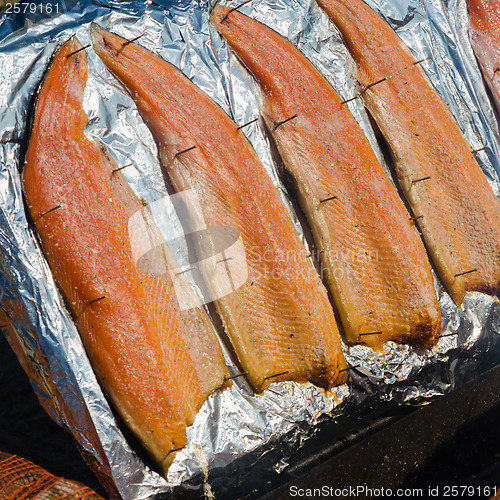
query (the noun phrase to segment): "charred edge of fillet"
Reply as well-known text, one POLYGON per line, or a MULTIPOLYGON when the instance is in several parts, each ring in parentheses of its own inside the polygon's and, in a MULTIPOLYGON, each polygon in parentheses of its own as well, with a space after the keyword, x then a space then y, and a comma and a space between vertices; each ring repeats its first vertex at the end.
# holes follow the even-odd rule
POLYGON ((340 385, 344 383, 348 380, 349 374, 349 367, 343 368, 345 369, 340 369, 340 366, 337 366, 338 371, 336 377, 332 379, 331 373, 325 370, 321 373, 317 373, 309 380, 314 384, 326 390, 331 389, 333 385, 340 385))
POLYGON ((498 299, 500 299, 500 283, 499 283, 491 285, 487 284, 482 284, 479 286, 474 286, 467 290, 468 291, 474 291, 482 293, 496 297, 498 299))
POLYGON ((71 53, 66 55, 65 57, 68 58, 72 57, 74 55, 78 54, 78 53, 83 51, 91 47, 91 44, 86 44, 88 45, 83 46, 80 48, 72 52, 71 53))
POLYGON ((411 337, 404 337, 400 340, 396 341, 398 343, 407 344, 416 349, 426 350, 430 350, 436 343, 438 339, 441 332, 435 332, 433 327, 430 322, 427 324, 418 324, 413 331, 411 337))

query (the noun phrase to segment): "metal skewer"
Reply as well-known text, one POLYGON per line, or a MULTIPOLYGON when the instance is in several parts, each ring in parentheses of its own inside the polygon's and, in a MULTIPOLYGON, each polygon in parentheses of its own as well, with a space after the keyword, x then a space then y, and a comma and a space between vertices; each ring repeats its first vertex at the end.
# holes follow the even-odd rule
POLYGON ((471 151, 472 154, 475 154, 481 151, 488 149, 490 147, 487 145, 481 148, 477 149, 471 151))
POLYGON ((246 0, 237 6, 229 10, 226 15, 225 15, 221 21, 222 24, 230 14, 235 11, 239 9, 245 5, 251 2, 253 0, 246 0))
POLYGON ((46 211, 41 213, 39 216, 40 217, 42 217, 62 207, 62 205, 58 205, 58 206, 52 208, 46 211))
POLYGON ((382 79, 372 83, 367 86, 362 90, 360 94, 351 98, 341 101, 340 105, 342 105, 360 98, 362 94, 372 87, 381 83, 389 79, 390 78, 389 76, 382 79))
POLYGON ((321 200, 319 200, 319 203, 322 203, 336 199, 337 199, 337 196, 331 196, 331 197, 321 200))
POLYGON ((288 374, 289 372, 287 371, 286 371, 273 375, 265 377, 263 380, 267 380, 273 378, 278 377, 282 375, 288 374))
POLYGON ((419 182, 426 180, 431 179, 431 176, 425 176, 427 177, 423 177, 412 181, 412 185, 419 182))
POLYGON ((193 267, 189 268, 180 272, 176 273, 175 277, 176 276, 178 276, 182 274, 186 273, 195 269, 196 269, 196 267, 193 267))
POLYGON ((314 252, 313 252, 307 255, 306 258, 309 258, 316 254, 317 255, 319 255, 325 252, 325 250, 320 250, 322 251, 314 252))
POLYGON ((240 130, 245 127, 249 125, 258 121, 259 119, 260 118, 256 118, 246 123, 239 126, 238 126, 236 130, 240 130))
POLYGON ((168 454, 170 454, 181 450, 185 447, 181 447, 181 448, 174 449, 169 451, 168 454))
POLYGON ((279 124, 276 124, 273 130, 275 130, 282 125, 295 118, 299 115, 297 114, 294 115, 280 122, 277 123, 279 124))
POLYGON ((474 269, 459 273, 454 275, 456 277, 462 276, 470 273, 476 272, 478 271, 475 267, 474 269))
POLYGON ((342 105, 355 100, 360 98, 362 96, 358 95, 357 96, 347 99, 343 101, 341 101, 340 105, 342 105))
POLYGON ((87 49, 87 48, 91 47, 91 44, 89 44, 85 46, 80 48, 73 52, 67 55, 66 54, 66 58, 68 58, 82 51, 87 49))
POLYGON ((409 219, 410 221, 414 221, 420 219, 424 217, 424 215, 418 215, 420 216, 410 217, 409 219))
POLYGON ((191 147, 181 151, 175 154, 174 158, 176 158, 176 157, 192 150, 198 147, 195 145, 191 147))
POLYGON ((225 258, 219 261, 216 261, 216 265, 218 263, 221 263, 226 262, 233 259, 233 257, 229 257, 225 258))
POLYGON ((133 163, 131 163, 126 165, 113 170, 112 171, 111 173, 113 174, 124 169, 133 165, 133 163))
POLYGON ((225 377, 224 380, 225 381, 231 380, 239 377, 244 376, 248 373, 247 372, 243 372, 232 376, 225 377))
POLYGON ((353 369, 361 365, 348 365, 347 367, 341 370, 339 370, 339 373, 353 369))
POLYGON ((434 56, 429 56, 429 57, 419 60, 413 63, 412 62, 412 66, 414 66, 421 63, 434 58, 432 57, 434 56))
POLYGON ((147 34, 145 33, 142 34, 130 40, 124 42, 121 47, 119 51, 120 53, 123 49, 123 48, 141 38, 147 34))
POLYGON ((370 84, 363 89, 362 92, 363 93, 370 89, 371 88, 383 82, 388 80, 391 77, 387 76, 389 77, 385 77, 377 81, 370 84))
POLYGON ((438 336, 437 338, 442 338, 447 337, 454 336, 458 335, 458 332, 454 332, 456 333, 451 333, 443 335, 438 336))
POLYGON ((105 295, 104 295, 100 297, 92 300, 88 302, 89 305, 93 303, 97 302, 106 298, 108 297, 105 295))

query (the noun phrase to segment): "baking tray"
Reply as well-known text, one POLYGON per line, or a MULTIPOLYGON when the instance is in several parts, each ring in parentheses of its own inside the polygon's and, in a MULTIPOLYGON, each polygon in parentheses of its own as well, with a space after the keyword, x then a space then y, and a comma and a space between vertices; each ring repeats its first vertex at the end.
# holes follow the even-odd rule
MULTIPOLYGON (((273 484, 262 485, 258 490, 241 498, 261 498, 265 500, 278 500, 290 498, 290 488, 318 488, 318 485, 328 485, 340 490, 359 485, 366 485, 373 490, 392 489, 399 488, 443 446, 447 444, 467 424, 473 424, 479 417, 500 404, 500 366, 497 365, 449 394, 390 423, 368 437, 360 439, 342 452, 330 456, 331 445, 324 446, 318 451, 311 451, 306 459, 298 460, 296 467, 291 468, 287 474, 288 482, 282 481, 280 486, 273 488, 273 484)), ((477 498, 490 498, 495 492, 495 488, 500 485, 500 474, 495 483, 491 483, 491 477, 477 485, 473 485, 474 493, 447 496, 463 496, 477 498)), ((429 488, 434 488, 435 484, 415 484, 411 488, 423 488, 423 498, 429 495, 429 488)), ((444 499, 447 485, 440 482, 439 497, 444 499)), ((358 494, 357 499, 373 498, 372 494, 358 494)), ((468 485, 465 478, 463 483, 454 486, 464 487, 468 485)), ((337 498, 353 498, 353 495, 341 495, 337 498)))
MULTIPOLYGON (((275 472, 252 474, 251 466, 257 454, 235 462, 223 470, 213 472, 211 483, 212 492, 218 500, 244 499, 283 500, 291 498, 290 488, 302 489, 317 488, 325 485, 340 489, 361 485, 374 489, 395 489, 429 460, 436 450, 450 441, 459 430, 490 410, 500 405, 500 352, 491 352, 479 369, 480 374, 446 395, 428 404, 416 407, 402 406, 394 404, 364 413, 357 411, 349 418, 322 426, 320 430, 289 457, 287 466, 279 473, 275 472), (224 486, 226 475, 239 474, 238 484, 228 492, 224 486)), ((196 487, 191 491, 179 488, 175 493, 175 498, 190 500, 204 495, 202 488, 196 487)), ((474 498, 490 498, 489 492, 500 484, 500 474, 496 484, 484 484, 480 495, 476 490, 474 498)), ((341 496, 337 498, 373 498, 373 496, 360 494, 356 496, 341 496)), ((193 486, 201 478, 193 478, 193 486)), ((428 484, 422 486, 427 492, 428 484)), ((157 496, 158 500, 168 497, 157 496)), ((272 471, 272 461, 268 464, 272 471)))

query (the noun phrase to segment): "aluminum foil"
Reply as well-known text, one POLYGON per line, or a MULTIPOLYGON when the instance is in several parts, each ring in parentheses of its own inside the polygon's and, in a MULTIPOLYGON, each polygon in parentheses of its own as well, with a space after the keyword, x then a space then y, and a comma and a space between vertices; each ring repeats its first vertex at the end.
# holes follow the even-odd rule
MULTIPOLYGON (((500 306, 490 297, 476 293, 468 294, 461 310, 457 310, 436 279, 442 312, 442 337, 433 351, 423 352, 389 343, 381 354, 360 346, 343 349, 352 368, 350 382, 327 393, 310 384, 276 383, 262 395, 254 395, 242 379, 235 379, 233 387, 213 394, 201 409, 194 424, 188 429, 188 446, 177 455, 166 481, 144 464, 125 439, 96 380, 76 330, 64 306, 25 211, 20 176, 30 106, 37 87, 56 47, 75 33, 83 44, 89 43, 89 23, 93 21, 129 39, 145 34, 138 42, 175 65, 224 109, 240 125, 258 117, 260 94, 254 82, 208 22, 210 1, 66 1, 44 2, 27 4, 26 13, 4 13, 0 20, 0 185, 1 309, 10 321, 9 339, 29 375, 42 405, 60 425, 70 430, 111 496, 134 500, 169 494, 175 484, 187 488, 203 488, 207 496, 230 497, 230 491, 244 474, 253 478, 285 470, 294 451, 325 424, 346 419, 354 413, 362 419, 394 403, 420 405, 448 392, 491 366, 492 353, 500 352, 500 306)), ((371 0, 367 2, 391 24, 419 60, 432 55, 422 66, 455 115, 473 149, 489 146, 476 155, 498 197, 500 193, 499 129, 468 40, 466 7, 464 0, 371 0)), ((89 118, 86 134, 105 143, 119 165, 134 164, 122 172, 136 193, 151 204, 166 197, 154 141, 129 96, 90 49, 88 53, 89 75, 84 102, 89 118)), ((353 64, 335 28, 312 0, 254 0, 240 10, 284 35, 310 58, 344 99, 357 95, 351 79, 353 64)), ((261 122, 256 122, 244 129, 281 193, 301 236, 305 235, 276 169, 261 122)), ((347 104, 369 138, 380 160, 384 162, 360 99, 347 104)), ((168 241, 175 211, 152 213, 168 241)))

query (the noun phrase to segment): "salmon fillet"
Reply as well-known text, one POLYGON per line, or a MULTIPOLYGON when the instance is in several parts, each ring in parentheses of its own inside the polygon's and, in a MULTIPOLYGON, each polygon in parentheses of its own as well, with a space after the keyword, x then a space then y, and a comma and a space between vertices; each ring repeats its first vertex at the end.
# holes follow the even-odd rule
POLYGON ((299 201, 313 232, 325 275, 349 343, 363 343, 378 350, 388 340, 427 347, 432 346, 440 330, 440 310, 426 253, 417 231, 395 189, 384 172, 362 130, 336 92, 310 62, 290 43, 271 29, 236 11, 218 6, 213 10, 213 22, 243 63, 255 77, 262 88, 264 96, 261 113, 275 141, 286 168, 296 183, 299 201))
POLYGON ((208 228, 231 227, 238 231, 243 242, 248 277, 243 284, 224 296, 220 293, 222 277, 228 278, 215 268, 205 269, 205 276, 215 293, 217 309, 231 343, 248 378, 257 390, 262 391, 272 382, 283 380, 310 381, 324 388, 329 388, 346 380, 345 363, 334 315, 325 290, 306 253, 275 187, 243 133, 223 111, 177 69, 145 49, 131 43, 94 25, 92 33, 95 50, 107 66, 127 88, 158 143, 161 164, 176 190, 180 192, 190 189, 195 192, 208 228))
MULTIPOLYGON (((201 308, 178 312, 172 283, 168 274, 157 276, 139 271, 132 256, 128 230, 128 217, 141 210, 141 205, 119 171, 113 172, 117 167, 103 146, 89 141, 83 133, 88 119, 81 104, 87 77, 87 62, 85 52, 72 53, 83 47, 74 37, 57 51, 39 93, 23 174, 24 188, 28 206, 45 254, 69 310, 74 318, 95 372, 117 411, 165 474, 176 450, 186 445, 186 429, 209 394, 223 385, 228 374, 220 346, 206 314, 201 308)), ((144 224, 149 226, 151 238, 161 237, 144 210, 144 224)))
POLYGON ((438 273, 455 303, 460 307, 467 291, 478 291, 498 296, 500 289, 500 205, 453 116, 411 53, 389 26, 361 0, 317 0, 320 5, 337 25, 357 65, 357 77, 365 104, 373 116, 393 153, 399 184, 411 208, 438 273))
POLYGON ((469 33, 472 46, 479 63, 483 75, 490 89, 498 112, 500 113, 500 2, 497 0, 467 0, 470 17, 469 33))

